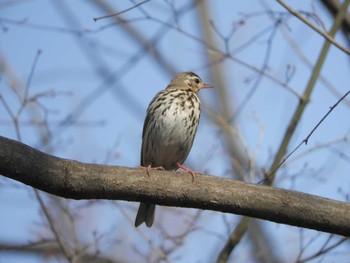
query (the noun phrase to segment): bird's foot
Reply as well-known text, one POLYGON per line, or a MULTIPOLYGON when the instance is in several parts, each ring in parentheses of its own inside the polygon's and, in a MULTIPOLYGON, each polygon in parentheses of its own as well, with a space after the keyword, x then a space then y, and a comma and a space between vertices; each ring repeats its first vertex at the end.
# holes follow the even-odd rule
POLYGON ((192 178, 192 182, 194 182, 194 179, 196 175, 200 175, 204 173, 202 173, 197 171, 193 171, 190 169, 180 164, 177 164, 177 167, 183 171, 187 173, 191 174, 192 178))
POLYGON ((165 170, 162 166, 154 167, 153 167, 150 165, 146 166, 147 167, 143 166, 139 166, 140 168, 145 169, 146 169, 147 174, 150 178, 150 170, 165 170))

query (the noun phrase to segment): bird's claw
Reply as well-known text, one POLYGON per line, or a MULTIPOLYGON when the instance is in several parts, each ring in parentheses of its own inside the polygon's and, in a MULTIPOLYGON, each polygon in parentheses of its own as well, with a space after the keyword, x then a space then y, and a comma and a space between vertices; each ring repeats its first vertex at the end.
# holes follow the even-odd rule
POLYGON ((149 178, 150 176, 150 170, 165 170, 162 166, 154 167, 153 167, 150 165, 146 166, 147 167, 143 166, 139 166, 140 168, 145 169, 146 169, 146 171, 149 178))
POLYGON ((192 178, 192 182, 194 182, 194 179, 196 175, 200 175, 204 173, 202 173, 197 171, 193 171, 190 169, 180 164, 177 164, 177 167, 183 171, 187 173, 191 174, 192 178))

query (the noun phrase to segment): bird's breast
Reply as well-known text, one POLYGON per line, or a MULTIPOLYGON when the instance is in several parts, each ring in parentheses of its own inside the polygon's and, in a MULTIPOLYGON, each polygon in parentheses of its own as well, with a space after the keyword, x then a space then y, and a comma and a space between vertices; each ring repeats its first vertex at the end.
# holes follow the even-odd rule
POLYGON ((159 120, 158 125, 164 136, 167 136, 169 140, 174 139, 179 141, 179 137, 188 136, 193 136, 196 131, 199 121, 200 115, 200 102, 196 94, 192 92, 180 91, 174 91, 172 95, 168 99, 163 101, 163 105, 154 111, 155 118, 159 120))
POLYGON ((183 163, 187 156, 192 146, 197 129, 200 117, 200 101, 196 94, 192 92, 177 90, 169 92, 166 89, 163 93, 159 93, 151 103, 148 110, 148 114, 149 122, 143 138, 143 154, 144 162, 162 166, 166 169, 174 169, 176 163, 183 163))

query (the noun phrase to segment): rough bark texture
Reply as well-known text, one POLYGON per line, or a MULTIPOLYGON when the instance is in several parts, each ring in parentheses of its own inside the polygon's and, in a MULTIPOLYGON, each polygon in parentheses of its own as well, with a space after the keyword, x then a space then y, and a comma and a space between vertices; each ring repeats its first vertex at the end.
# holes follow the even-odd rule
POLYGON ((165 171, 151 171, 150 178, 144 169, 139 169, 115 166, 89 164, 58 158, 41 152, 21 143, 0 136, 0 174, 52 194, 67 198, 80 199, 108 199, 150 202, 161 205, 187 207, 212 210, 249 216, 272 221, 346 236, 350 236, 350 204, 298 192, 266 186, 250 184, 238 181, 204 175, 197 175, 193 183, 191 175, 165 171))

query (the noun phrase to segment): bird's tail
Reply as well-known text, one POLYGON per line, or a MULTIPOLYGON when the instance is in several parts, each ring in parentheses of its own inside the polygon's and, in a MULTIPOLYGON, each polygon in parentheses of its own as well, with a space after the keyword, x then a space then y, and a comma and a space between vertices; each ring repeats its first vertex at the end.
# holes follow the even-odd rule
POLYGON ((135 227, 137 227, 143 223, 144 222, 146 223, 147 227, 151 227, 153 225, 155 214, 155 204, 141 203, 140 204, 136 217, 135 222, 135 227))

